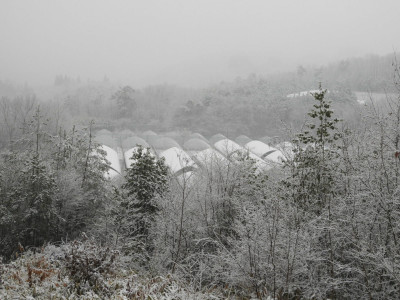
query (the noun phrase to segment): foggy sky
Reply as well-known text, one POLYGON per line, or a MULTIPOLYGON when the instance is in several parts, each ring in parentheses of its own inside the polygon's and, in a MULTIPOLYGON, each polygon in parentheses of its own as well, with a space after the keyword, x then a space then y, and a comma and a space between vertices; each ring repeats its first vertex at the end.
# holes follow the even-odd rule
POLYGON ((400 0, 331 0, 294 0, 290 1, 254 0, 164 0, 123 1, 119 0, 20 0, 0 0, 0 80, 9 80, 32 85, 53 83, 55 75, 60 74, 87 79, 100 80, 104 77, 137 87, 149 84, 165 83, 196 86, 247 75, 254 72, 262 74, 297 66, 311 64, 324 64, 348 57, 363 56, 367 54, 387 54, 400 49, 400 0))

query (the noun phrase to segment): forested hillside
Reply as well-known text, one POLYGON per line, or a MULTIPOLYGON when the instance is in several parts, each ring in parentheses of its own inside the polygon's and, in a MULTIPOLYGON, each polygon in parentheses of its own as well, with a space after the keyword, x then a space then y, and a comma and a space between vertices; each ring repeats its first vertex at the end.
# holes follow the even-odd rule
MULTIPOLYGON (((108 80, 85 83, 59 75, 51 88, 34 89, 1 82, 0 121, 0 298, 51 299, 376 299, 398 299, 400 294, 400 204, 399 191, 400 169, 400 72, 392 56, 371 56, 316 68, 300 66, 295 72, 263 77, 255 75, 203 89, 191 89, 165 85, 142 88, 115 85, 108 80), (223 149, 217 142, 234 138, 243 134, 258 139, 265 136, 278 136, 289 145, 281 158, 272 164, 266 156, 253 154, 250 148, 223 149), (156 145, 151 130, 164 133, 186 133, 201 139, 212 154, 201 162, 193 147, 186 158, 179 144, 171 148, 166 139, 156 147, 146 149, 142 144, 156 145), (108 133, 122 140, 111 140, 121 146, 124 134, 136 142, 128 160, 116 145, 116 157, 131 164, 121 170, 112 169, 116 175, 109 177, 111 162, 106 160, 108 150, 98 141, 108 133), (354 92, 388 93, 383 100, 361 104, 354 92), (184 163, 191 163, 175 172, 171 166, 168 149, 174 149, 184 163), (226 136, 216 140, 209 138, 217 132, 226 136), (287 97, 291 94, 311 91, 303 96, 287 97)), ((270 147, 278 147, 271 139, 270 147)))
MULTIPOLYGON (((304 91, 315 90, 320 81, 330 92, 327 96, 333 100, 333 107, 338 115, 347 120, 354 120, 357 115, 358 105, 355 92, 378 93, 394 93, 392 55, 371 57, 355 58, 324 66, 308 67, 299 66, 294 72, 264 76, 250 75, 246 78, 239 78, 232 82, 222 82, 211 87, 202 89, 186 88, 167 85, 155 85, 138 89, 134 87, 115 84, 105 77, 103 81, 83 81, 65 76, 56 76, 53 87, 33 89, 0 82, 0 91, 4 102, 16 98, 20 101, 35 94, 37 99, 51 107, 52 112, 62 119, 64 125, 83 125, 93 118, 97 127, 110 129, 151 130, 158 132, 179 131, 186 130, 199 132, 208 137, 220 132, 231 137, 244 134, 257 138, 267 135, 284 135, 286 126, 297 128, 302 125, 307 111, 307 105, 311 103, 311 97, 288 98, 287 95, 304 91)), ((3 129, 1 134, 5 134, 3 129)))

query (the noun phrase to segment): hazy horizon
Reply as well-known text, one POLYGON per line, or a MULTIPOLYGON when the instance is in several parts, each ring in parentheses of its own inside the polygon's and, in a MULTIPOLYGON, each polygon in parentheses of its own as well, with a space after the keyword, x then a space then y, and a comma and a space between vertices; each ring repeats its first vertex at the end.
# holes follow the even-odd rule
POLYGON ((288 70, 298 65, 327 64, 337 60, 371 54, 384 55, 400 49, 400 41, 396 40, 400 19, 397 14, 400 10, 400 2, 391 0, 380 3, 376 1, 230 1, 226 0, 216 1, 98 1, 13 1, 5 0, 0 11, 0 32, 3 42, 0 52, 0 79, 33 85, 53 84, 55 76, 61 74, 75 78, 99 80, 106 76, 112 80, 138 87, 150 84, 172 84, 197 87, 254 73, 261 74, 288 70))

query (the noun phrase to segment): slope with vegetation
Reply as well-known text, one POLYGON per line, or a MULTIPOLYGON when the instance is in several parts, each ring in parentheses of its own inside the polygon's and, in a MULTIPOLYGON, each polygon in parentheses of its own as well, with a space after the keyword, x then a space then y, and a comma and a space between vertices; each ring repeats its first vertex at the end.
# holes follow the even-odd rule
MULTIPOLYGON (((0 268, 0 297, 11 298, 119 299, 191 299, 252 299, 397 299, 400 292, 399 234, 400 230, 399 178, 400 174, 400 104, 399 71, 395 67, 396 98, 390 96, 381 105, 355 106, 359 118, 350 122, 332 108, 342 100, 345 105, 353 100, 320 89, 301 104, 308 115, 304 127, 297 126, 293 120, 293 157, 288 157, 284 165, 261 171, 248 155, 238 156, 236 160, 220 163, 217 155, 207 165, 177 177, 159 160, 141 147, 134 148, 131 167, 124 178, 106 179, 104 173, 108 166, 101 157, 106 153, 92 154, 97 147, 92 131, 97 125, 91 122, 85 127, 64 125, 62 111, 56 115, 54 103, 45 103, 38 107, 32 98, 22 98, 14 102, 3 98, 2 104, 15 114, 13 120, 2 115, 3 123, 0 178, 0 254, 3 258, 0 268)), ((209 103, 223 120, 230 120, 233 129, 237 121, 219 110, 229 97, 236 103, 254 98, 257 103, 257 88, 261 81, 250 79, 233 95, 220 93, 220 88, 209 90, 221 100, 209 103), (246 86, 252 81, 254 85, 246 91, 246 86)), ((125 122, 126 115, 114 122, 125 122)), ((282 96, 282 101, 294 101, 282 96)))

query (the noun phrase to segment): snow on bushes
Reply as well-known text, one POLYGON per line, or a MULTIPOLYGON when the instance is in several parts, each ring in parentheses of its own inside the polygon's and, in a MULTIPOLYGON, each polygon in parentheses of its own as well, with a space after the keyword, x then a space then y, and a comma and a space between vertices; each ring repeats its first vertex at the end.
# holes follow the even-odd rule
POLYGON ((118 251, 106 247, 102 247, 93 240, 85 237, 83 240, 71 242, 60 246, 49 245, 35 252, 31 250, 17 254, 17 259, 6 264, 0 262, 0 299, 110 299, 208 299, 223 299, 222 294, 196 292, 187 284, 176 279, 169 275, 152 277, 140 275, 122 266, 118 251))

